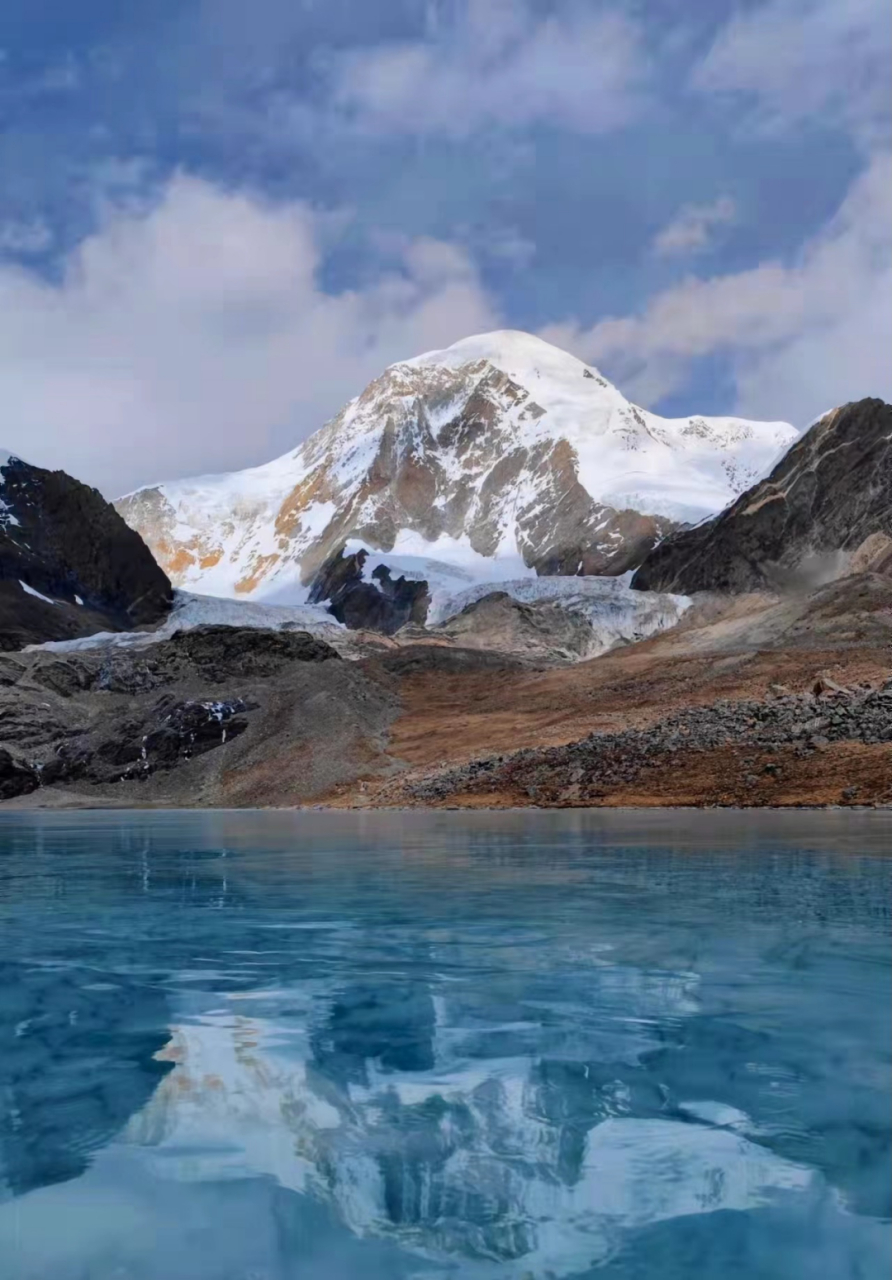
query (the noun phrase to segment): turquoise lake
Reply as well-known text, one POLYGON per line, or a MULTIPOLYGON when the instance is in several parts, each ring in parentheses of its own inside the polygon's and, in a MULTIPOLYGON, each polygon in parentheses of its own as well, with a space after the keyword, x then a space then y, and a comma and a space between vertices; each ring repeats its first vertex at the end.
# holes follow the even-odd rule
POLYGON ((892 998, 892 816, 854 813, 435 813, 137 812, 25 814, 0 814, 0 1280, 603 1280, 799 1280, 885 1280, 892 1269, 892 998))

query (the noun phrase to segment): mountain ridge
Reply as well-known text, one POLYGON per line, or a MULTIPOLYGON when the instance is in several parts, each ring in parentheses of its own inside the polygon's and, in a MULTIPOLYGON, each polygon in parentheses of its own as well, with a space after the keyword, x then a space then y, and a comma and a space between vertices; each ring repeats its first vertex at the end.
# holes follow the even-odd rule
POLYGON ((0 650, 16 649, 30 643, 70 639, 106 630, 129 631, 165 619, 173 601, 170 583, 139 536, 98 492, 59 470, 53 471, 31 465, 12 453, 0 451, 0 650))
POLYGON ((767 475, 716 516, 692 529, 675 531, 649 553, 630 583, 636 589, 692 592, 711 591, 735 593, 768 589, 784 591, 815 586, 858 568, 867 569, 890 557, 892 534, 892 406, 876 398, 867 398, 834 408, 810 425, 767 475))

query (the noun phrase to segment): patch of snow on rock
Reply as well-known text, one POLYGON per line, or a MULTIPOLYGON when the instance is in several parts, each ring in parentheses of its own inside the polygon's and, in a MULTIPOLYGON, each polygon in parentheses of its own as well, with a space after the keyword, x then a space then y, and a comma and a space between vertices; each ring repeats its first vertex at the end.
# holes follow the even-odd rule
POLYGON ((46 603, 55 606, 58 602, 44 595, 30 586, 22 580, 19 580, 20 585, 25 593, 46 603))
MULTIPOLYGON (((20 522, 6 502, 0 496, 0 528, 8 528, 12 526, 19 526, 20 522)), ((0 468, 7 466, 13 460, 21 461, 18 455, 7 450, 0 449, 0 468)), ((0 490, 5 482, 0 474, 0 490)))

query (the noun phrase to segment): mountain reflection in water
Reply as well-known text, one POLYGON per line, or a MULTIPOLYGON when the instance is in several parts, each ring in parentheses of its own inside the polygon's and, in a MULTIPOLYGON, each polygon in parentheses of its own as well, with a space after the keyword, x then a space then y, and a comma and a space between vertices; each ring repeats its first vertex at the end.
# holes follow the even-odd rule
POLYGON ((779 822, 665 814, 661 822, 580 815, 429 815, 131 814, 4 818, 0 828, 0 1202, 0 1280, 243 1280, 534 1277, 877 1276, 889 1269, 889 862, 882 855, 886 820, 779 822))

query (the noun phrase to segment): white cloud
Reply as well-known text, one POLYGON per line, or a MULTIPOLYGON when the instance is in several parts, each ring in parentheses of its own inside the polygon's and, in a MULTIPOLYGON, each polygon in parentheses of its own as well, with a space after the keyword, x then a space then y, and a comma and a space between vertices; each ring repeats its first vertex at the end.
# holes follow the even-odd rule
POLYGON ((50 283, 16 265, 0 266, 0 402, 3 406, 4 445, 41 465, 60 467, 114 495, 140 483, 211 469, 222 470, 266 461, 314 431, 388 364, 500 323, 465 253, 430 239, 408 242, 400 265, 362 290, 326 294, 317 279, 330 220, 297 203, 275 206, 180 175, 151 209, 127 207, 115 214, 67 260, 60 283, 50 283))
MULTIPOLYGON (((494 261, 518 269, 527 268, 535 257, 537 250, 535 241, 523 235, 517 227, 493 221, 489 223, 482 222, 475 225, 467 223, 455 223, 451 229, 451 247, 459 249, 465 262, 494 261)), ((411 238, 405 233, 390 229, 372 229, 368 236, 369 244, 386 260, 405 256, 411 238)))
POLYGON ((584 133, 597 134, 623 125, 638 109, 648 68, 640 31, 619 9, 574 4, 540 18, 525 0, 466 0, 457 22, 444 27, 433 25, 425 40, 387 44, 339 55, 330 63, 334 104, 361 129, 384 133, 415 134, 435 133, 459 138, 485 126, 520 127, 543 121, 584 133))
POLYGON ((871 147, 890 135, 890 63, 892 59, 892 28, 888 0, 769 0, 741 11, 720 32, 708 54, 695 71, 693 83, 700 90, 751 101, 754 111, 749 121, 763 129, 774 130, 824 114, 847 128, 871 147))
POLYGON ((736 215, 736 207, 731 197, 721 196, 711 203, 698 205, 690 204, 682 207, 676 217, 659 232, 654 241, 654 250, 660 256, 671 256, 695 253, 707 249, 713 241, 715 228, 732 223, 736 215))
POLYGON ((517 269, 529 267, 536 255, 537 249, 534 239, 523 235, 515 229, 509 228, 495 233, 483 242, 483 250, 492 257, 507 263, 517 269))
POLYGON ((730 356, 737 385, 737 412, 759 417, 784 418, 802 424, 831 404, 875 394, 892 400, 892 157, 876 156, 851 188, 837 214, 790 265, 772 261, 743 272, 702 279, 691 277, 652 298, 641 314, 604 320, 585 331, 572 323, 548 327, 542 335, 605 367, 629 395, 650 404, 686 384, 694 360, 717 352, 730 356))
POLYGON ((37 218, 28 221, 11 219, 0 223, 0 255, 30 256, 42 254, 52 246, 54 239, 51 229, 43 219, 37 218))
POLYGON ((484 227, 467 229, 457 228, 456 231, 476 254, 508 265, 516 269, 528 268, 536 256, 537 248, 535 241, 529 237, 524 235, 515 227, 495 223, 484 227))

